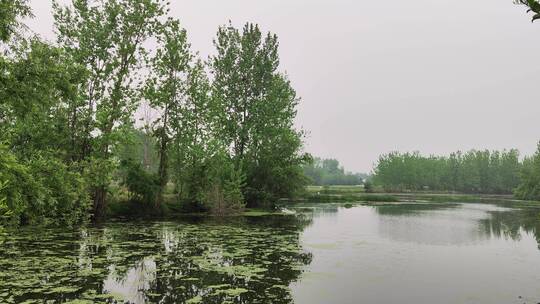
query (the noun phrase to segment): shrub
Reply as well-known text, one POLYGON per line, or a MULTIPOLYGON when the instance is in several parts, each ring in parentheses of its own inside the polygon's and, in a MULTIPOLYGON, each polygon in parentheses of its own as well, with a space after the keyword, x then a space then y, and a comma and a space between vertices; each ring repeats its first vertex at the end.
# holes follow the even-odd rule
POLYGON ((211 164, 210 179, 208 186, 202 195, 201 200, 206 208, 213 214, 222 216, 239 213, 244 210, 245 206, 244 197, 242 193, 242 189, 245 185, 245 176, 237 169, 229 158, 223 154, 220 154, 213 159, 211 164))
POLYGON ((21 161, 5 147, 0 146, 0 215, 14 224, 40 222, 71 225, 77 222, 84 221, 87 217, 89 205, 89 199, 85 181, 80 174, 57 159, 47 154, 37 155, 26 161, 21 161))
POLYGON ((159 189, 159 181, 156 175, 148 172, 143 169, 140 163, 138 163, 132 160, 125 160, 121 162, 121 169, 123 172, 123 180, 122 184, 126 187, 129 192, 129 199, 132 201, 137 201, 149 204, 156 202, 159 189))
POLYGON ((514 191, 515 196, 519 199, 528 200, 540 200, 540 144, 539 142, 537 152, 533 156, 525 158, 521 167, 521 182, 518 186, 514 191))
POLYGON ((86 182, 81 175, 73 168, 71 168, 60 160, 53 157, 41 156, 32 159, 28 164, 31 175, 38 184, 44 194, 42 203, 39 207, 43 208, 34 216, 43 216, 55 224, 71 225, 87 220, 89 216, 90 200, 88 189, 86 182))
POLYGON ((367 193, 372 193, 374 192, 374 188, 372 182, 369 180, 365 180, 364 183, 364 191, 367 193))
POLYGON ((0 200, 1 204, 0 211, 3 216, 14 222, 19 222, 22 215, 29 209, 30 205, 33 201, 37 202, 41 201, 42 194, 37 185, 33 181, 27 167, 19 163, 15 156, 5 147, 0 146, 0 200))

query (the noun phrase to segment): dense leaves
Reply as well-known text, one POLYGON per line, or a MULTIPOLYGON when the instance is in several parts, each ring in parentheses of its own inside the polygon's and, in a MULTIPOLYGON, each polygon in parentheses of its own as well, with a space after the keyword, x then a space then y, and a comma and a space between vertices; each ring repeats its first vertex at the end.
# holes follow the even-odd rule
POLYGON ((70 162, 70 131, 67 118, 72 102, 77 99, 77 86, 81 71, 78 65, 72 61, 63 49, 49 45, 36 38, 28 38, 18 37, 17 41, 10 40, 11 33, 19 26, 18 19, 31 14, 23 1, 1 1, 2 9, 1 21, 6 52, 0 56, 0 135, 0 216, 13 224, 46 222, 71 225, 88 217, 88 192, 86 186, 86 181, 78 164, 70 162))
POLYGON ((515 192, 516 197, 521 199, 536 200, 540 200, 540 143, 538 149, 534 155, 530 157, 526 157, 523 162, 521 173, 521 184, 517 188, 515 192))
POLYGON ((6 42, 14 35, 21 26, 19 19, 23 17, 28 17, 32 15, 27 0, 0 0, 0 41, 6 42))
POLYGON ((93 210, 94 216, 101 217, 105 211, 111 169, 98 166, 102 163, 107 165, 112 157, 111 150, 119 141, 122 136, 124 128, 132 123, 133 114, 139 102, 135 90, 142 80, 136 77, 136 71, 144 62, 144 57, 147 52, 143 46, 144 42, 153 37, 160 25, 159 20, 165 13, 164 1, 156 0, 128 0, 94 1, 74 0, 71 6, 54 5, 54 16, 59 42, 72 57, 86 69, 86 75, 81 86, 80 102, 74 106, 72 118, 74 127, 73 133, 80 135, 74 141, 79 150, 77 154, 79 161, 93 158, 96 170, 92 174, 97 177, 92 185, 94 206, 93 210))
POLYGON ((518 150, 501 151, 479 151, 473 150, 465 153, 457 152, 447 157, 431 156, 427 157, 421 155, 417 152, 413 153, 392 153, 381 156, 375 169, 374 182, 382 186, 387 190, 392 191, 415 190, 431 190, 454 191, 473 193, 512 193, 513 189, 519 184, 519 173, 520 167, 518 150))
POLYGON ((303 134, 293 127, 298 99, 287 77, 278 71, 279 64, 277 36, 268 33, 264 39, 257 25, 247 23, 242 33, 230 25, 219 29, 215 44, 217 53, 205 62, 190 50, 187 34, 178 21, 167 17, 168 4, 161 0, 113 0, 97 1, 73 0, 69 3, 52 1, 57 43, 52 45, 35 37, 13 36, 21 26, 20 19, 32 15, 25 0, 0 1, 0 38, 3 42, 0 60, 0 146, 2 154, 0 158, 0 217, 15 223, 36 222, 40 221, 73 224, 89 217, 102 218, 108 210, 108 202, 131 201, 124 206, 151 206, 155 210, 161 210, 166 200, 169 205, 185 204, 220 214, 242 211, 247 201, 253 205, 267 204, 294 193, 305 184, 301 166, 309 157, 301 152, 303 134), (145 116, 143 127, 135 123, 143 111, 145 116))
POLYGON ((144 170, 141 164, 132 160, 126 160, 121 162, 121 169, 123 172, 123 178, 122 183, 128 190, 130 200, 141 203, 153 202, 157 198, 159 186, 156 176, 144 170))
POLYGON ((79 174, 54 157, 43 155, 36 155, 25 162, 22 162, 4 146, 0 146, 0 216, 7 217, 8 221, 15 223, 36 223, 43 222, 72 225, 87 218, 89 202, 87 192, 84 181, 79 174))
POLYGON ((299 99, 286 76, 278 71, 279 66, 278 43, 277 36, 270 33, 263 35, 257 25, 247 23, 241 31, 231 25, 220 28, 214 42, 217 52, 211 59, 210 66, 213 77, 212 90, 212 99, 216 103, 219 126, 219 137, 230 154, 235 164, 246 176, 246 186, 242 189, 249 206, 265 205, 283 197, 291 196, 307 182, 302 173, 301 166, 310 158, 301 152, 303 133, 294 129, 293 124, 299 99))

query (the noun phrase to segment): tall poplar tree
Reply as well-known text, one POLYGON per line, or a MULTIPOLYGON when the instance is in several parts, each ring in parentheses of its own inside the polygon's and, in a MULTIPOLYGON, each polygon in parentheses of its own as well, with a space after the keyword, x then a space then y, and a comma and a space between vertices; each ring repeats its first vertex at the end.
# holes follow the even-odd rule
POLYGON ((180 27, 179 21, 174 20, 170 20, 162 25, 158 39, 160 46, 157 51, 155 56, 151 61, 151 67, 152 75, 148 81, 145 88, 145 95, 151 106, 155 108, 160 112, 160 116, 154 123, 153 130, 158 143, 159 164, 158 169, 158 176, 160 189, 156 203, 159 205, 163 200, 163 192, 168 180, 169 158, 170 143, 179 133, 185 130, 176 130, 175 126, 178 120, 183 120, 182 114, 178 117, 184 106, 184 99, 187 88, 187 80, 192 56, 190 52, 190 46, 187 40, 186 31, 180 27))
POLYGON ((137 77, 139 64, 143 62, 146 52, 143 46, 144 42, 154 34, 159 25, 159 18, 165 14, 165 3, 160 0, 113 0, 103 1, 73 0, 71 6, 63 6, 55 2, 53 6, 56 27, 58 35, 58 41, 73 58, 76 62, 85 67, 87 72, 81 90, 81 97, 73 107, 70 121, 73 126, 75 157, 86 162, 86 169, 91 179, 93 202, 93 215, 97 218, 102 216, 105 208, 107 191, 114 165, 110 149, 119 141, 123 127, 132 123, 133 113, 137 106, 136 85, 142 80, 137 77))
POLYGON ((173 135, 171 149, 173 176, 176 183, 179 196, 191 202, 200 201, 201 193, 206 190, 210 172, 209 163, 215 153, 221 149, 221 141, 217 138, 214 106, 211 102, 210 95, 209 82, 204 63, 200 60, 195 60, 190 66, 182 100, 177 106, 171 116, 171 127, 173 135))
POLYGON ((210 64, 213 77, 212 96, 220 109, 218 118, 222 131, 220 136, 225 142, 238 169, 246 174, 246 185, 243 190, 249 205, 265 204, 284 196, 290 196, 304 181, 302 179, 301 164, 308 159, 302 152, 302 133, 296 130, 293 125, 298 99, 294 90, 285 76, 278 71, 279 65, 278 42, 277 36, 270 33, 263 35, 257 25, 249 23, 240 31, 230 24, 219 29, 214 44, 217 52, 211 59, 210 64))

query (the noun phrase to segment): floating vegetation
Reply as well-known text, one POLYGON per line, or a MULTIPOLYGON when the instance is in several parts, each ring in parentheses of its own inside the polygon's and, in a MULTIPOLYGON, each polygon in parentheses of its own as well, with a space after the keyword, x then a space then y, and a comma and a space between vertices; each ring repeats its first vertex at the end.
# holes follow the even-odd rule
POLYGON ((288 285, 299 278, 304 266, 310 263, 311 257, 299 244, 299 232, 308 223, 300 217, 288 216, 268 216, 264 217, 230 219, 221 223, 210 222, 203 219, 194 219, 177 222, 112 222, 99 227, 69 231, 54 229, 24 229, 8 232, 0 249, 0 303, 42 303, 46 301, 54 303, 147 303, 292 303, 288 285))

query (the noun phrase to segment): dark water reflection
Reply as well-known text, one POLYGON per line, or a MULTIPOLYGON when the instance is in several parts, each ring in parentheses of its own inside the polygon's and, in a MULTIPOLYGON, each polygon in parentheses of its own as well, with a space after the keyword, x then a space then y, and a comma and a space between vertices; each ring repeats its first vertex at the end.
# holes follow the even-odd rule
POLYGON ((99 228, 90 228, 77 231, 41 230, 26 229, 3 236, 3 243, 0 249, 0 303, 16 303, 49 300, 53 302, 97 303, 127 302, 132 303, 278 303, 288 303, 292 301, 289 284, 298 279, 303 267, 311 261, 311 255, 303 251, 299 244, 299 234, 307 222, 299 218, 282 216, 254 219, 246 218, 218 223, 213 220, 147 223, 111 223, 99 228))
POLYGON ((338 204, 308 204, 295 207, 298 216, 274 216, 223 220, 195 218, 164 222, 112 222, 99 227, 72 230, 26 228, 16 231, 0 231, 0 303, 185 303, 491 303, 540 303, 540 207, 508 204, 411 204, 344 207, 338 204))
POLYGON ((480 222, 486 233, 487 234, 494 235, 500 238, 509 238, 516 241, 521 240, 523 235, 534 235, 539 248, 540 250, 540 209, 534 208, 525 208, 523 209, 515 209, 510 212, 498 211, 491 212, 490 217, 484 219, 480 222))

